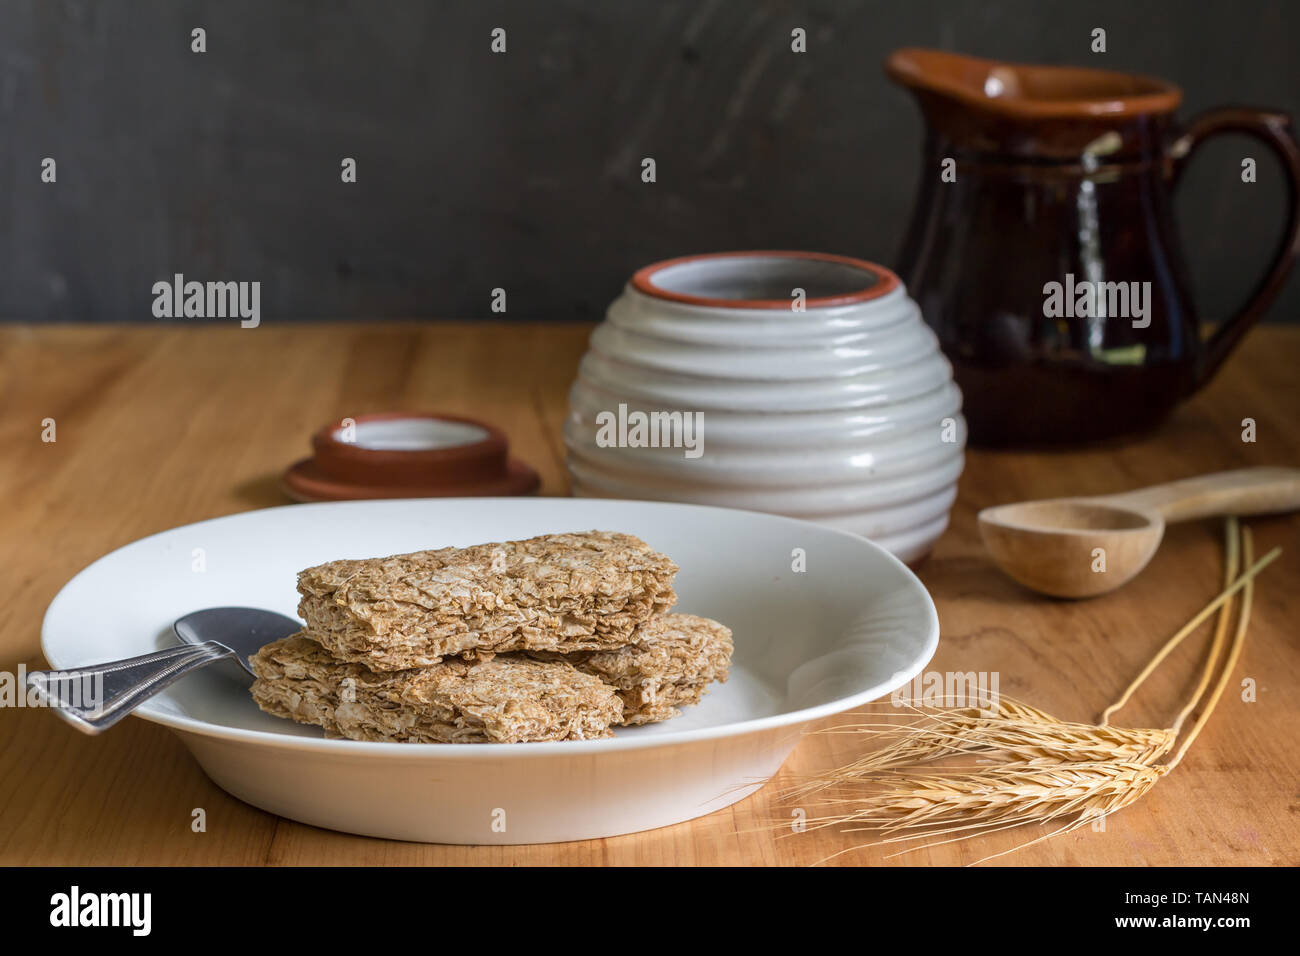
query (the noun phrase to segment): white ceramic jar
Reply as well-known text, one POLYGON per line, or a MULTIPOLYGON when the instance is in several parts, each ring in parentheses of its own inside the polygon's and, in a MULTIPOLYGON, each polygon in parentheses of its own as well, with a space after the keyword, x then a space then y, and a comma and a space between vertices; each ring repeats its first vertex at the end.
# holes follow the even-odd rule
POLYGON ((868 537, 908 562, 923 557, 946 527, 962 467, 966 429, 950 367, 898 277, 882 266, 849 257, 803 252, 744 252, 683 257, 638 270, 594 333, 571 392, 565 439, 575 495, 691 502, 771 512, 812 520, 868 537))

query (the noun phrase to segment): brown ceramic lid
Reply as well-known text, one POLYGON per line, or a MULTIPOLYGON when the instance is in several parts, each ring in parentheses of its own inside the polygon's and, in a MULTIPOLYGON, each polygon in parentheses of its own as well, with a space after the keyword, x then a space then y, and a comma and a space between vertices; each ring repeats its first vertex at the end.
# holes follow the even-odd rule
POLYGON ((535 491, 540 483, 537 473, 526 464, 508 458, 508 442, 503 432, 486 422, 459 416, 425 413, 380 413, 339 420, 324 427, 312 437, 313 457, 297 462, 283 475, 283 486, 290 496, 302 501, 347 500, 381 498, 521 495, 535 491))

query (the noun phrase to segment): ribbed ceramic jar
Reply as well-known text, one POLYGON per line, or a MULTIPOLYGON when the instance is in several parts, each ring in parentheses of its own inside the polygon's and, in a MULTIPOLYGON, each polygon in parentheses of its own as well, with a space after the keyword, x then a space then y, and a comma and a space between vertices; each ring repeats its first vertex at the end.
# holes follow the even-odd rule
POLYGON ((812 520, 871 538, 907 562, 922 558, 945 529, 962 467, 966 429, 950 367, 898 277, 879 265, 842 256, 792 252, 745 252, 686 257, 654 264, 637 272, 594 332, 571 392, 565 439, 575 495, 692 502, 771 512, 812 520))

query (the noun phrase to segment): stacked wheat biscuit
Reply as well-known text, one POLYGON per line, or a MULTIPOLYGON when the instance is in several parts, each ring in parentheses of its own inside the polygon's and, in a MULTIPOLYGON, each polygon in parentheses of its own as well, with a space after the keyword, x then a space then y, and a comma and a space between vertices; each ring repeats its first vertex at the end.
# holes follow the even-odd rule
POLYGON ((334 561, 300 572, 298 582, 303 631, 264 647, 253 658, 253 699, 268 713, 323 727, 327 735, 368 741, 441 742, 514 742, 609 737, 614 726, 657 722, 676 716, 679 706, 696 703, 712 681, 726 681, 733 646, 729 629, 714 620, 669 612, 677 599, 672 584, 678 566, 631 534, 594 531, 361 560, 334 561))

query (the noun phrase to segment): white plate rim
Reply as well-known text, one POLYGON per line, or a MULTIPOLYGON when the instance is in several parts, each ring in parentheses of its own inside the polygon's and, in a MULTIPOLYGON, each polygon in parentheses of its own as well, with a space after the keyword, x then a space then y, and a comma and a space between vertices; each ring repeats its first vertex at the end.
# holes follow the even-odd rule
MULTIPOLYGON (((676 509, 683 508, 713 512, 744 513, 767 521, 814 526, 821 532, 849 538, 866 546, 895 566, 925 597, 927 632, 923 647, 906 669, 895 672, 883 682, 836 700, 766 717, 682 731, 668 731, 645 737, 618 737, 573 741, 550 741, 509 744, 491 743, 446 744, 360 741, 307 737, 264 731, 229 728, 186 716, 137 710, 130 715, 179 731, 233 742, 344 756, 402 757, 408 759, 494 759, 506 757, 548 757, 637 750, 691 744, 767 731, 811 722, 875 700, 894 687, 902 686, 917 676, 932 659, 939 641, 939 622, 934 600, 914 572, 887 550, 861 536, 808 521, 763 512, 686 503, 622 499, 598 500, 676 509)), ((87 565, 60 588, 48 607, 42 621, 41 650, 52 669, 61 669, 49 652, 50 618, 78 580, 123 550, 171 533, 283 509, 312 509, 365 505, 367 501, 292 504, 237 512, 169 528, 124 544, 87 565)), ((469 500, 480 502, 519 502, 517 497, 486 497, 469 499, 431 498, 384 499, 385 503, 469 500)), ((590 502, 566 496, 548 499, 552 501, 590 502)))

